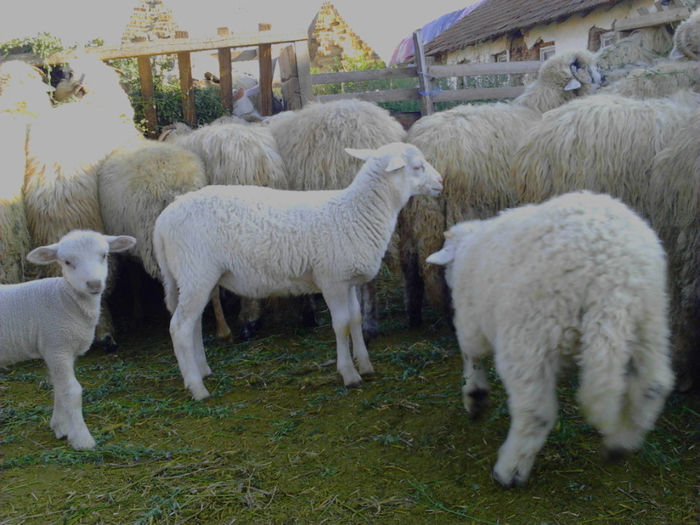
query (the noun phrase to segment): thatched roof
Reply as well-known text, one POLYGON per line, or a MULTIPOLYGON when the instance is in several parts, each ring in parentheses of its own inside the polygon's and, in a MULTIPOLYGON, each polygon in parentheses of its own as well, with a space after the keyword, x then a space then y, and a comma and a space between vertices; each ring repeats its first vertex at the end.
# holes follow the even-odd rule
POLYGON ((530 28, 536 25, 558 22, 576 14, 584 15, 597 8, 611 8, 625 0, 483 0, 469 15, 463 18, 425 46, 426 55, 433 55, 455 51, 485 40, 497 38, 517 30, 530 28))

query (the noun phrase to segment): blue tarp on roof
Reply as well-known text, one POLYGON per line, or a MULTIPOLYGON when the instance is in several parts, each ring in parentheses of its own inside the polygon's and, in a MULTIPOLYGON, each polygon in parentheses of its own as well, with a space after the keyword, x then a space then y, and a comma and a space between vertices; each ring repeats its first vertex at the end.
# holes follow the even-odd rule
MULTIPOLYGON (((468 7, 448 13, 428 23, 421 28, 421 32, 424 43, 428 43, 471 12, 486 0, 482 0, 468 7)), ((389 65, 397 65, 406 62, 408 58, 413 56, 414 52, 413 34, 401 41, 394 51, 389 65)))

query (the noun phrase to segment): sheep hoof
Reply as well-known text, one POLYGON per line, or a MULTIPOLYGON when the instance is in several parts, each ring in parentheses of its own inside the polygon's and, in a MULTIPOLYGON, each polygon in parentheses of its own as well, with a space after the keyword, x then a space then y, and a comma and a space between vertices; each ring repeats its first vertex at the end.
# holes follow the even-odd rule
POLYGON ((110 333, 100 339, 95 341, 103 350, 109 353, 112 353, 118 351, 118 345, 110 333))
POLYGON ((210 394, 206 388, 202 385, 203 386, 191 387, 189 389, 192 396, 195 400, 200 401, 210 396, 210 394))
POLYGON ((603 453, 605 461, 609 463, 616 463, 622 460, 628 455, 629 451, 621 447, 610 448, 604 449, 603 453))
POLYGON ((478 419, 484 412, 489 404, 489 392, 485 389, 478 389, 473 391, 463 394, 463 404, 465 409, 469 414, 472 419, 478 419))
POLYGON ((89 434, 85 435, 87 436, 82 436, 70 439, 69 440, 70 445, 76 450, 87 450, 95 448, 96 442, 93 437, 89 434))
POLYGON ((242 340, 247 341, 251 340, 255 336, 259 329, 260 325, 259 321, 250 321, 246 322, 241 330, 240 335, 242 340))
POLYGON ((226 334, 219 334, 217 333, 216 337, 217 341, 224 343, 233 343, 233 337, 231 332, 230 331, 226 334))
POLYGON ((500 476, 496 469, 494 468, 492 475, 493 479, 505 488, 509 488, 508 489, 523 485, 525 483, 526 479, 523 478, 520 473, 517 469, 509 476, 500 476))
POLYGON ((348 388, 353 388, 362 386, 363 380, 361 376, 354 369, 347 377, 343 374, 344 386, 348 388))

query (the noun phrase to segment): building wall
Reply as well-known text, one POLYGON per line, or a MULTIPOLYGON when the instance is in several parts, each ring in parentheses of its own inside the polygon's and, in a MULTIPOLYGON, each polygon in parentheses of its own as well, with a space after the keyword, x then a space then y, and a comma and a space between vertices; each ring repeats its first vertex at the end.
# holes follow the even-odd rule
POLYGON ((554 44, 557 52, 574 49, 587 49, 589 45, 589 33, 594 28, 610 30, 615 20, 635 15, 637 9, 641 7, 651 8, 655 0, 633 0, 619 4, 611 9, 597 9, 585 16, 575 15, 562 22, 536 26, 526 31, 521 35, 509 35, 447 54, 438 61, 442 63, 451 64, 494 62, 494 55, 507 51, 510 60, 539 60, 539 47, 554 44))

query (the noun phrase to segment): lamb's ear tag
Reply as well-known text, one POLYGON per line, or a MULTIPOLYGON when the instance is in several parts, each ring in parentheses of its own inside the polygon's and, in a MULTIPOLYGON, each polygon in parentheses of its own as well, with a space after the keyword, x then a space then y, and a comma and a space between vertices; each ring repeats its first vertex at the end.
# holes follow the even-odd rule
POLYGON ((401 156, 396 155, 391 157, 385 169, 386 172, 390 172, 395 171, 402 168, 406 166, 406 160, 401 156))
POLYGON ((577 89, 581 87, 582 85, 576 78, 572 78, 567 84, 564 89, 565 91, 569 91, 577 89))

